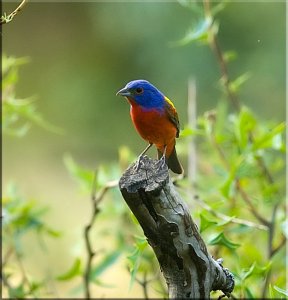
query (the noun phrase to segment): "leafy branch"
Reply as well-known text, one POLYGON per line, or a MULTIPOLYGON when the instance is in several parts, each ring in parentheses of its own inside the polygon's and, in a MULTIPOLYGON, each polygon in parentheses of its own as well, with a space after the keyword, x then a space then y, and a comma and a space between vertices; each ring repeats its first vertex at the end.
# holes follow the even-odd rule
POLYGON ((46 225, 42 219, 43 214, 47 211, 45 208, 39 208, 35 202, 21 197, 16 191, 15 187, 11 185, 8 190, 7 194, 3 198, 3 226, 4 252, 2 263, 2 274, 1 278, 4 286, 6 287, 9 297, 24 298, 30 296, 36 297, 38 290, 42 287, 44 287, 44 282, 34 281, 29 277, 31 277, 23 262, 24 253, 21 246, 21 239, 25 237, 28 232, 36 234, 37 232, 39 239, 46 235, 56 238, 61 234, 47 225, 46 225), (14 276, 19 274, 11 271, 11 264, 15 264, 20 274, 21 279, 19 283, 15 283, 14 276))
POLYGON ((194 198, 195 201, 203 208, 207 211, 208 211, 213 215, 218 218, 226 222, 229 222, 241 225, 243 225, 261 230, 267 231, 268 229, 268 227, 266 225, 260 224, 255 223, 250 221, 239 218, 233 217, 228 216, 222 213, 215 211, 211 206, 204 202, 203 198, 202 200, 198 195, 195 195, 194 198))
POLYGON ((91 273, 92 267, 92 261, 96 253, 93 249, 92 242, 90 238, 90 232, 92 229, 95 222, 96 218, 100 211, 99 206, 105 195, 110 189, 115 187, 118 185, 118 181, 114 180, 106 183, 104 187, 100 191, 98 195, 96 195, 96 189, 97 175, 95 171, 94 178, 92 188, 91 200, 92 204, 92 212, 89 223, 85 226, 84 231, 84 237, 86 248, 87 256, 88 256, 85 269, 83 276, 85 295, 86 299, 91 299, 90 280, 91 273))
MULTIPOLYGON (((218 40, 214 22, 213 20, 208 28, 208 42, 216 57, 221 71, 222 76, 221 80, 225 88, 227 96, 233 106, 238 113, 240 112, 241 104, 237 96, 236 92, 233 91, 230 78, 228 72, 227 63, 225 59, 218 40)), ((247 194, 241 186, 240 180, 236 179, 236 187, 240 194, 242 198, 246 203, 249 207, 254 216, 264 225, 268 227, 268 258, 271 259, 276 250, 272 248, 273 243, 275 228, 275 218, 279 204, 279 200, 275 203, 272 211, 272 215, 270 221, 266 219, 258 213, 258 209, 256 209, 250 200, 247 194)), ((267 180, 269 184, 273 185, 275 182, 272 175, 261 156, 255 156, 259 168, 267 180)), ((211 20, 214 18, 211 12, 210 0, 203 0, 204 11, 206 19, 211 20)), ((266 278, 263 290, 262 297, 266 297, 265 296, 270 275, 270 271, 266 278)), ((249 140, 252 144, 255 140, 252 131, 249 131, 249 140)), ((215 145, 220 157, 225 160, 221 151, 217 145, 215 145)), ((275 191, 275 195, 279 196, 277 191, 275 191)), ((281 246, 281 242, 278 247, 281 246)), ((225 162, 226 166, 228 164, 225 162)))
MULTIPOLYGON (((236 91, 232 88, 233 84, 228 73, 227 61, 224 57, 224 55, 217 37, 217 31, 218 29, 213 21, 213 16, 211 12, 210 0, 203 0, 204 10, 205 15, 206 19, 211 20, 207 29, 208 33, 208 42, 216 57, 220 68, 222 77, 221 80, 225 88, 227 96, 234 108, 239 114, 241 107, 241 103, 238 98, 236 91)), ((259 156, 257 159, 260 168, 263 172, 267 179, 269 183, 273 184, 274 182, 273 178, 271 174, 265 164, 262 158, 259 156)), ((253 143, 254 139, 252 132, 249 132, 249 140, 253 143)))
POLYGON ((35 124, 51 132, 59 134, 64 134, 63 130, 47 121, 45 119, 37 110, 33 97, 25 98, 17 98, 15 89, 18 81, 18 71, 20 66, 28 62, 30 60, 24 57, 20 58, 16 58, 12 56, 2 55, 2 86, 3 90, 2 97, 2 107, 3 117, 2 121, 3 133, 13 136, 23 137, 31 127, 31 124, 35 124))
POLYGON ((217 26, 213 21, 213 16, 211 10, 210 4, 210 0, 203 0, 204 10, 205 16, 207 20, 212 20, 209 22, 208 33, 208 42, 210 46, 214 52, 218 61, 221 72, 222 77, 221 80, 225 87, 228 98, 231 102, 234 108, 239 112, 240 110, 241 105, 236 93, 231 87, 231 81, 228 74, 228 70, 225 58, 220 46, 217 36, 218 27, 217 26))
MULTIPOLYGON (((221 164, 212 166, 218 171, 227 176, 224 183, 219 189, 220 195, 232 201, 231 211, 237 212, 238 207, 235 206, 235 202, 238 198, 244 201, 245 205, 258 222, 256 223, 238 218, 230 223, 246 224, 252 227, 264 229, 267 234, 267 243, 266 247, 267 259, 271 262, 274 255, 280 251, 286 243, 284 233, 276 234, 278 222, 282 219, 283 211, 279 208, 285 208, 281 204, 283 197, 281 193, 281 186, 282 182, 277 180, 282 171, 277 165, 282 166, 283 160, 282 156, 278 157, 279 161, 269 155, 275 149, 281 155, 286 151, 282 136, 285 129, 284 121, 273 128, 257 121, 253 113, 243 106, 238 95, 241 86, 249 77, 249 72, 242 75, 232 80, 228 71, 228 62, 236 56, 234 52, 223 52, 218 36, 219 25, 214 16, 227 5, 225 1, 217 3, 208 0, 204 0, 200 3, 180 0, 180 3, 193 11, 199 19, 198 24, 189 31, 184 38, 175 44, 182 46, 194 42, 207 45, 213 52, 220 70, 220 83, 227 100, 235 112, 227 117, 227 108, 226 103, 219 103, 217 110, 210 112, 204 116, 204 122, 199 117, 199 124, 203 125, 204 131, 189 123, 190 128, 181 135, 199 135, 209 139, 211 145, 221 164), (264 216, 264 206, 260 210, 256 203, 257 199, 271 203, 273 208, 264 216)), ((216 217, 229 221, 229 217, 219 212, 201 200, 197 201, 203 208, 216 217)), ((265 297, 270 283, 271 269, 267 268, 261 297, 265 297)), ((200 214, 205 226, 212 226, 218 223, 206 219, 200 214)), ((247 295, 251 295, 249 288, 245 286, 247 295)))
POLYGON ((6 24, 12 21, 15 16, 20 12, 26 3, 26 0, 22 0, 20 4, 9 14, 7 15, 5 12, 3 16, 1 16, 0 25, 6 24))

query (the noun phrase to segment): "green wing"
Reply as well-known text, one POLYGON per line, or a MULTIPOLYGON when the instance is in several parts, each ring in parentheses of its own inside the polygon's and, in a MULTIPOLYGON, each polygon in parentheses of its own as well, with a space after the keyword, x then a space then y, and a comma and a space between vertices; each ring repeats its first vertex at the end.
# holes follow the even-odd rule
POLYGON ((175 107, 173 103, 170 99, 165 96, 165 109, 170 121, 173 123, 177 130, 176 136, 177 138, 179 137, 180 125, 177 112, 175 107))

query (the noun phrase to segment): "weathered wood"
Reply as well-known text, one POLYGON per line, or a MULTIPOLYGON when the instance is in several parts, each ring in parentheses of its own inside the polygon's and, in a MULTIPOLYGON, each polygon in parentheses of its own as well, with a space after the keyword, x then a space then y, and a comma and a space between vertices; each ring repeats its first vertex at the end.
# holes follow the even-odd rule
POLYGON ((140 167, 136 168, 135 164, 129 167, 120 179, 119 186, 122 194, 129 207, 139 222, 150 245, 153 249, 160 265, 161 270, 165 278, 168 287, 169 299, 182 298, 190 299, 201 298, 210 298, 210 292, 213 290, 221 290, 225 295, 229 296, 234 287, 234 277, 227 269, 223 268, 221 261, 215 261, 208 252, 206 246, 199 233, 197 226, 192 219, 187 206, 176 191, 173 184, 170 179, 167 166, 159 161, 145 156, 141 158, 140 167))

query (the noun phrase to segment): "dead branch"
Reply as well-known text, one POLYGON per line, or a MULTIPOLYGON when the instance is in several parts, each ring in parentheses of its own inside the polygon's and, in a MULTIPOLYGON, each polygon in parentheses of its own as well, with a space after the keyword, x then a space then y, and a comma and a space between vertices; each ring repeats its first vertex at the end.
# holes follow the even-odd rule
POLYGON ((229 296, 234 287, 234 278, 230 271, 222 266, 222 260, 214 260, 207 250, 206 246, 199 233, 197 226, 192 219, 187 206, 180 197, 176 191, 170 178, 167 165, 160 167, 159 162, 144 156, 141 160, 141 168, 135 171, 135 165, 130 166, 122 176, 119 183, 120 189, 125 201, 139 222, 150 245, 154 251, 167 284, 170 299, 181 298, 191 299, 200 298, 210 298, 210 292, 214 290, 221 290, 225 295, 229 296))

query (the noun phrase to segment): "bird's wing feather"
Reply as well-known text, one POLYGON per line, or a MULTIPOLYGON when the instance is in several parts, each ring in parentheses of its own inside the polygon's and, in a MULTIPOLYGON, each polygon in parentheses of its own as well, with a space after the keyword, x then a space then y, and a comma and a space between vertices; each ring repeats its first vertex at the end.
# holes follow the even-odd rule
POLYGON ((164 98, 165 100, 165 110, 168 116, 170 121, 173 123, 177 130, 176 137, 178 138, 179 136, 180 126, 177 112, 175 107, 173 103, 170 99, 165 96, 164 98))

